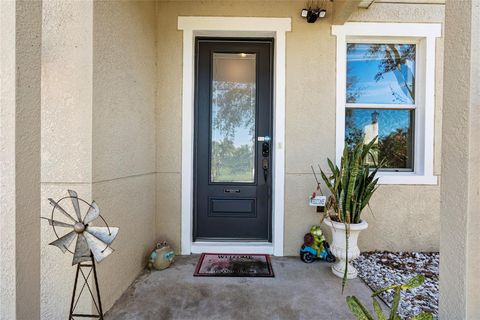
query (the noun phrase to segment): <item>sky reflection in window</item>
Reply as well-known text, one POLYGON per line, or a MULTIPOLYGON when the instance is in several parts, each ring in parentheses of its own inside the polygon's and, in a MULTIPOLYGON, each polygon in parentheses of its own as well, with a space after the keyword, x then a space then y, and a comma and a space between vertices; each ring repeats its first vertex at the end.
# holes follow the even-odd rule
POLYGON ((380 104, 415 104, 415 68, 416 44, 381 44, 349 43, 347 46, 347 89, 346 97, 347 103, 380 104))

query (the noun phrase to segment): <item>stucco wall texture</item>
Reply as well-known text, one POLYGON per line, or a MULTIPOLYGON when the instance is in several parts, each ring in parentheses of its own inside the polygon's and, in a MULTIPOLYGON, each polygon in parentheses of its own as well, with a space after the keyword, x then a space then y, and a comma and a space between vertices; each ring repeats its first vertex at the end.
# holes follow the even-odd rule
MULTIPOLYGON (((41 128, 42 132, 41 143, 41 215, 48 218, 52 209, 47 200, 50 197, 57 199, 65 196, 67 188, 76 190, 81 198, 91 200, 92 152, 92 44, 93 18, 92 4, 88 2, 62 1, 43 1, 42 8, 43 21, 42 26, 42 55, 41 128)), ((42 220, 41 230, 41 319, 58 319, 63 315, 68 314, 75 270, 71 265, 72 254, 63 255, 58 249, 47 244, 56 239, 49 224, 42 220)), ((79 312, 91 312, 90 304, 81 300, 79 312)))
POLYGON ((41 2, 30 3, 24 2, 1 1, 0 6, 0 52, 1 56, 0 69, 0 319, 37 319, 40 314, 40 222, 36 214, 40 205, 40 117, 41 73, 40 69, 42 12, 41 2))
POLYGON ((156 30, 155 1, 95 1, 93 7, 93 78, 92 175, 92 196, 99 205, 105 217, 112 225, 120 227, 120 232, 112 247, 120 249, 99 265, 99 276, 102 281, 102 294, 105 311, 109 308, 145 267, 148 255, 155 242, 155 105, 156 79, 156 30))
POLYGON ((473 0, 468 1, 448 1, 446 7, 445 56, 445 74, 449 75, 445 82, 444 110, 443 114, 445 119, 443 133, 444 141, 442 171, 443 175, 441 217, 442 235, 441 239, 440 278, 440 313, 443 319, 480 319, 480 279, 478 275, 480 271, 480 222, 478 218, 480 213, 480 112, 480 41, 480 2, 473 0), (448 259, 453 255, 460 257, 459 259, 448 259), (454 191, 448 186, 455 186, 454 191))
MULTIPOLYGON (((325 168, 327 156, 333 160, 335 153, 335 67, 336 58, 335 37, 331 35, 329 18, 308 25, 299 15, 303 1, 177 1, 160 1, 157 8, 158 52, 157 123, 157 233, 159 237, 167 239, 179 250, 181 229, 180 220, 181 140, 182 58, 182 32, 177 30, 177 16, 235 16, 292 17, 292 32, 287 33, 286 44, 286 121, 285 236, 285 255, 296 255, 304 235, 312 224, 318 223, 319 217, 306 203, 306 199, 316 185, 309 165, 318 163, 325 168)), ((370 228, 360 236, 359 244, 362 250, 408 250, 431 251, 439 249, 440 187, 415 185, 382 185, 372 200, 371 205, 374 215, 365 213, 370 228)), ((444 4, 375 3, 368 9, 358 9, 349 20, 360 22, 405 22, 444 23, 444 4)), ((440 175, 440 161, 442 94, 443 41, 440 37, 437 42, 435 133, 435 174, 440 175)))
MULTIPOLYGON (((98 266, 103 306, 105 312, 131 283, 146 265, 146 259, 155 241, 155 115, 156 69, 156 18, 155 1, 67 1, 43 0, 42 80, 42 183, 41 194, 42 216, 49 216, 51 207, 46 199, 63 197, 68 189, 76 190, 80 197, 97 202, 105 219, 113 226, 121 227, 113 248, 119 249, 98 266)), ((71 266, 71 254, 62 255, 58 249, 47 245, 56 238, 47 223, 42 223, 41 294, 41 319, 63 319, 69 311, 75 268, 71 266)), ((80 302, 78 312, 94 312, 91 302, 86 298, 80 302)))

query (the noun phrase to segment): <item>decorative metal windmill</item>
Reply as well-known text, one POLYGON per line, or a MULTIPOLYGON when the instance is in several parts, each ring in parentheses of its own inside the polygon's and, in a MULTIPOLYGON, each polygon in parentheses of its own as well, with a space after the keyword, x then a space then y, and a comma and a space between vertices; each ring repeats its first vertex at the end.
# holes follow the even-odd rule
POLYGON ((79 198, 76 192, 72 190, 68 190, 69 196, 64 197, 57 201, 50 198, 48 199, 53 208, 51 214, 51 218, 42 218, 48 221, 52 227, 57 239, 49 244, 56 246, 64 253, 69 252, 73 254, 72 265, 77 265, 77 269, 71 303, 69 320, 75 317, 87 317, 103 319, 103 314, 95 264, 100 262, 114 251, 110 246, 118 234, 119 228, 108 226, 105 220, 100 214, 100 209, 94 200, 91 204, 83 199, 79 198), (75 314, 74 312, 84 288, 87 287, 99 315, 75 314), (67 201, 70 199, 77 218, 75 218, 64 209, 61 205, 62 201, 67 201), (96 291, 96 300, 88 281, 89 277, 93 273, 96 291), (83 285, 76 299, 76 291, 79 278, 80 273, 83 279, 83 285), (56 227, 65 228, 70 228, 72 230, 60 236, 57 232, 56 227), (91 223, 100 218, 106 226, 92 226, 91 223), (81 204, 88 207, 86 214, 82 217, 81 204), (69 220, 65 222, 53 218, 60 213, 63 220, 69 220), (74 252, 69 249, 76 237, 76 242, 74 252), (87 275, 83 268, 91 268, 87 275), (91 263, 82 263, 87 261, 91 263))

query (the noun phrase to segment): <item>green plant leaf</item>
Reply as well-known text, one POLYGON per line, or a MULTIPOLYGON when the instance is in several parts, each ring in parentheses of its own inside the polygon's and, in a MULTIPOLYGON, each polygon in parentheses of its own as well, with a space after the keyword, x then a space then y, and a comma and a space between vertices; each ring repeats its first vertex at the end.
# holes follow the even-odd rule
POLYGON ((347 296, 346 299, 347 304, 350 310, 355 316, 358 320, 375 320, 372 316, 361 303, 355 296, 347 296))
POLYGON ((380 289, 374 292, 371 296, 374 297, 385 291, 387 291, 393 289, 394 289, 400 286, 400 285, 393 284, 395 285, 391 285, 380 289))
MULTIPOLYGON (((362 159, 365 159, 367 155, 370 151, 377 140, 378 138, 378 136, 376 136, 367 144, 366 144, 364 148, 363 147, 362 159)), ((375 158, 373 157, 372 157, 373 159, 375 158)))
POLYGON ((348 270, 349 261, 348 257, 349 243, 349 236, 350 234, 349 225, 345 223, 345 232, 346 242, 346 246, 345 253, 346 251, 345 258, 345 269, 344 274, 342 280, 342 294, 343 294, 346 284, 347 280, 348 270))
POLYGON ((329 178, 327 177, 325 173, 321 170, 321 172, 320 170, 321 176, 325 183, 327 187, 330 191, 333 194, 335 190, 334 190, 329 178))
POLYGON ((401 285, 401 289, 404 290, 412 289, 420 286, 424 283, 425 279, 425 276, 421 275, 416 275, 405 283, 406 284, 401 285))
POLYGON ((401 287, 399 286, 398 285, 395 289, 394 298, 393 296, 392 306, 389 318, 389 320, 395 320, 395 316, 397 316, 397 312, 400 301, 401 295, 401 287))
POLYGON ((339 171, 338 167, 335 165, 333 163, 329 158, 327 158, 327 162, 330 169, 333 175, 338 175, 339 171))
POLYGON ((377 316, 378 320, 386 320, 386 316, 384 314, 380 305, 378 301, 374 298, 373 300, 373 304, 374 310, 377 316))
POLYGON ((431 313, 423 312, 411 318, 411 320, 433 320, 433 315, 431 313))

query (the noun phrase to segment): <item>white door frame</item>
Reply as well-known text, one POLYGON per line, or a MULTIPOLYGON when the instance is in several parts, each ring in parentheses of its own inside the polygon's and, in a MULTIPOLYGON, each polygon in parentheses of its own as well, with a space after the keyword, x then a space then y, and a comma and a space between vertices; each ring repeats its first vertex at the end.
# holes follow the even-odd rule
POLYGON ((178 29, 183 31, 183 85, 182 108, 182 150, 181 215, 181 255, 204 252, 235 253, 264 253, 282 256, 284 247, 284 212, 285 150, 284 146, 285 136, 285 82, 286 32, 291 31, 291 18, 230 17, 178 17, 178 29), (274 37, 274 88, 273 111, 273 181, 272 204, 272 243, 244 242, 192 242, 193 212, 194 144, 194 76, 195 72, 194 65, 195 50, 194 41, 196 36, 239 37, 274 37))

